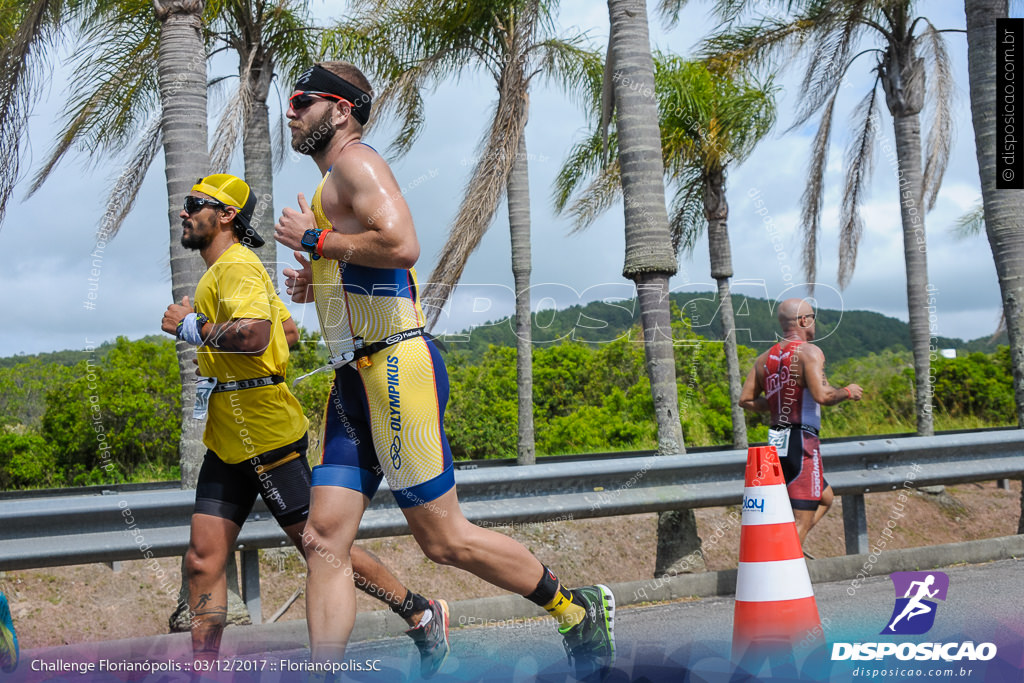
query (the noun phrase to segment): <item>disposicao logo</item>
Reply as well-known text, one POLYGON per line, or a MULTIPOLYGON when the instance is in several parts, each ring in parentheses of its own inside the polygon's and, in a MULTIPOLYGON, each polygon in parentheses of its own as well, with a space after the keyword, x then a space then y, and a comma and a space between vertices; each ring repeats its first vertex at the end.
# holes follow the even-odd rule
POLYGON ((936 571, 930 572, 896 572, 891 574, 896 596, 895 605, 887 625, 880 634, 919 635, 928 632, 933 626, 937 608, 936 600, 945 601, 949 585, 949 578, 945 573, 936 571))
MULTIPOLYGON (((890 575, 893 582, 896 597, 893 611, 880 635, 919 635, 928 632, 934 624, 937 608, 936 600, 945 601, 949 585, 949 576, 942 572, 933 571, 929 572, 895 572, 890 575)), ((935 642, 913 643, 880 642, 858 643, 833 643, 831 660, 881 660, 892 655, 900 660, 939 661, 988 661, 997 655, 997 645, 988 642, 976 644, 972 641, 939 643, 935 642)))

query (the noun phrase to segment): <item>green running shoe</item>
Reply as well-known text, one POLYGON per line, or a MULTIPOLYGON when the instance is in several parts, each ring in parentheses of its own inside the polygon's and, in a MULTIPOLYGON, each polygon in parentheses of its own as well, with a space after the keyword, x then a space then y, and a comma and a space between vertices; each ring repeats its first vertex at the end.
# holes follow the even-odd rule
POLYGON ((586 609, 586 617, 579 623, 563 633, 565 649, 571 663, 575 666, 576 676, 578 680, 599 680, 610 672, 615 659, 614 633, 614 596, 608 587, 600 585, 586 586, 571 590, 573 601, 586 609))
POLYGON ((17 667, 19 656, 19 646, 6 595, 0 593, 0 669, 8 673, 13 672, 17 667))
POLYGON ((421 677, 430 678, 439 670, 446 660, 450 652, 449 633, 449 611, 446 601, 440 600, 430 600, 428 609, 432 614, 432 618, 426 625, 405 631, 412 638, 420 652, 421 662, 421 677))

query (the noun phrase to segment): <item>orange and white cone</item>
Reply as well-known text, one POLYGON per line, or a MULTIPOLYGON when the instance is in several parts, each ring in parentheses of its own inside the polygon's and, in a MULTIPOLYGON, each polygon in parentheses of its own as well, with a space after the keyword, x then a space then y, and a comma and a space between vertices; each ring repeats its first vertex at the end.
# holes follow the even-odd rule
POLYGON ((772 649, 790 649, 810 632, 820 632, 820 620, 776 449, 770 446, 749 448, 745 475, 740 546, 735 603, 733 649, 734 656, 741 656, 752 647, 763 646, 772 649))

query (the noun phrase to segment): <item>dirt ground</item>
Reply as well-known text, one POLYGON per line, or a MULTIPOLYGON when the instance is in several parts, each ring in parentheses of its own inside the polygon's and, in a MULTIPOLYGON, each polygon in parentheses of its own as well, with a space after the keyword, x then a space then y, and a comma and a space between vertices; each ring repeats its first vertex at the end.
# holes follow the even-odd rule
MULTIPOLYGON (((0 573, 0 588, 9 598, 22 649, 168 633, 167 619, 175 604, 180 577, 180 559, 168 558, 159 561, 163 576, 141 561, 121 563, 116 572, 104 563, 0 573)), ((652 513, 622 517, 540 523, 497 528, 521 541, 569 585, 621 582, 651 578, 655 567, 656 516, 652 513)), ((949 486, 944 497, 914 492, 886 548, 907 548, 1015 534, 1020 513, 1020 481, 1014 481, 1010 490, 999 489, 994 482, 949 486)), ((424 594, 456 600, 501 594, 499 590, 460 570, 435 565, 424 557, 410 536, 360 541, 361 545, 378 555, 409 587, 424 594)), ((294 550, 261 551, 263 620, 270 618, 304 583, 304 563, 294 550)), ((736 567, 740 527, 732 523, 734 507, 696 510, 709 571, 736 567)), ((818 558, 844 554, 841 503, 837 498, 834 508, 809 535, 805 551, 818 558)), ((893 513, 897 492, 867 495, 869 538, 874 542, 893 513)), ((303 619, 306 611, 302 595, 287 610, 280 620, 303 619)), ((360 593, 357 604, 360 611, 380 609, 380 603, 360 593)))

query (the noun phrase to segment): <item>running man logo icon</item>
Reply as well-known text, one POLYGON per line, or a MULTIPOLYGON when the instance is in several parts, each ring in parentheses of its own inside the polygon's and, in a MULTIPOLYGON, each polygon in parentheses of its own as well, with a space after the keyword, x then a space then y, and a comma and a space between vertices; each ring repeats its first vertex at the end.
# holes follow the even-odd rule
POLYGON ((933 571, 931 572, 895 572, 890 575, 893 582, 896 596, 894 609, 887 625, 880 634, 918 635, 926 633, 933 626, 937 607, 935 600, 945 600, 949 584, 949 577, 943 572, 933 571))

